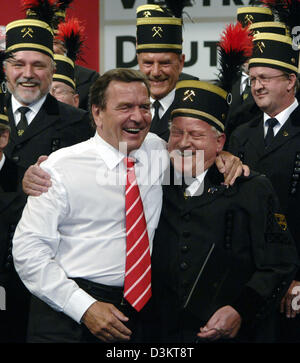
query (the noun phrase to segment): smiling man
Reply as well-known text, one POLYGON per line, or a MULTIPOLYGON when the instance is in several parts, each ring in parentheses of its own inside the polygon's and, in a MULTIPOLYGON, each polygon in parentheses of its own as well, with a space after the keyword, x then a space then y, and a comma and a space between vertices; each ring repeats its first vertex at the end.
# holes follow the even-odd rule
POLYGON ((39 197, 29 197, 24 213, 15 233, 13 252, 16 269, 25 285, 36 297, 32 301, 32 307, 29 324, 29 342, 86 342, 141 341, 137 333, 141 310, 147 303, 151 295, 150 255, 154 233, 158 223, 162 202, 161 177, 168 164, 168 157, 164 141, 154 134, 148 133, 151 121, 148 80, 141 72, 133 70, 117 69, 106 72, 92 86, 90 96, 90 107, 97 133, 91 140, 54 152, 41 167, 51 175, 52 187, 39 197))
MULTIPOLYGON (((185 56, 182 52, 182 19, 179 17, 175 17, 168 8, 157 5, 150 4, 137 7, 136 51, 139 69, 146 75, 150 83, 152 123, 150 131, 155 133, 162 138, 167 141, 169 136, 169 121, 174 99, 176 82, 178 81, 184 66, 185 56)), ((198 78, 188 75, 184 75, 184 77, 196 79, 198 78)))
POLYGON ((88 139, 93 133, 90 123, 88 112, 83 111, 60 102, 49 94, 55 68, 55 63, 53 57, 53 33, 51 28, 45 21, 34 19, 21 19, 8 24, 6 28, 6 51, 10 56, 4 64, 7 87, 12 96, 8 98, 7 105, 11 134, 10 141, 5 150, 6 155, 12 159, 16 164, 25 168, 34 163, 40 155, 47 155, 60 148, 88 139))
POLYGON ((20 51, 7 61, 5 65, 7 81, 7 86, 10 93, 14 94, 14 97, 23 105, 29 105, 39 100, 49 92, 52 81, 52 77, 54 70, 54 63, 49 56, 40 52, 32 51, 20 51))
MULTIPOLYGON (((44 21, 33 19, 20 19, 7 24, 6 31, 6 50, 8 57, 4 63, 4 68, 6 76, 6 83, 8 90, 6 97, 7 104, 8 124, 11 130, 9 141, 4 150, 4 154, 20 171, 17 182, 21 181, 26 168, 35 162, 40 155, 47 155, 62 147, 69 146, 87 139, 95 133, 91 126, 88 112, 81 110, 58 101, 49 94, 53 74, 55 70, 55 64, 53 58, 53 34, 50 26, 44 21)), ((22 341, 25 341, 26 327, 30 295, 27 289, 24 289, 22 284, 22 289, 16 289, 16 293, 22 298, 22 311, 20 308, 20 326, 19 335, 22 331, 22 341)), ((10 235, 13 235, 16 224, 11 225, 10 235)))
POLYGON ((162 215, 154 238, 152 259, 154 307, 157 315, 153 313, 151 321, 155 328, 151 342, 170 343, 192 343, 196 341, 234 340, 238 342, 273 342, 276 331, 272 330, 275 312, 295 273, 298 260, 294 243, 287 229, 280 226, 275 217, 281 215, 276 196, 270 183, 266 177, 254 172, 247 178, 238 178, 233 187, 228 190, 222 183, 222 178, 214 164, 217 154, 222 150, 225 140, 223 117, 228 111, 227 92, 218 86, 198 81, 182 81, 177 83, 168 147, 171 157, 173 171, 170 185, 164 185, 162 215), (184 95, 192 90, 195 96, 188 98, 184 95))
MULTIPOLYGON (((300 251, 299 204, 300 199, 299 176, 300 111, 296 97, 299 52, 293 49, 292 38, 278 34, 260 33, 254 38, 254 51, 249 63, 249 71, 252 95, 259 108, 263 111, 263 115, 236 129, 231 136, 229 144, 229 150, 242 158, 244 162, 252 168, 264 174, 270 179, 277 194, 284 213, 287 219, 287 224, 296 243, 299 256, 300 251)), ((300 276, 299 270, 281 303, 281 325, 278 331, 278 338, 280 342, 300 342, 300 336, 299 332, 300 322, 299 308, 297 304, 293 306, 293 299, 299 296, 300 276)))

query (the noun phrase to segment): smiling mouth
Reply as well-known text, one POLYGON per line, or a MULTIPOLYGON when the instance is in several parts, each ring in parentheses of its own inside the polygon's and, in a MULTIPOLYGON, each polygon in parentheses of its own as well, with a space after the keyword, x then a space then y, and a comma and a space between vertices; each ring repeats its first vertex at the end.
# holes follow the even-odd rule
POLYGON ((178 148, 177 150, 173 150, 174 153, 175 151, 175 154, 183 158, 186 158, 191 157, 197 154, 195 153, 197 152, 190 150, 180 151, 178 148))
POLYGON ((38 85, 37 83, 25 82, 21 82, 17 84, 19 85, 26 88, 32 88, 38 86, 38 85))
POLYGON ((125 128, 124 131, 128 132, 127 133, 133 134, 137 134, 142 130, 139 128, 125 128))
POLYGON ((161 83, 166 81, 168 79, 159 80, 161 79, 150 79, 149 81, 153 83, 161 83))

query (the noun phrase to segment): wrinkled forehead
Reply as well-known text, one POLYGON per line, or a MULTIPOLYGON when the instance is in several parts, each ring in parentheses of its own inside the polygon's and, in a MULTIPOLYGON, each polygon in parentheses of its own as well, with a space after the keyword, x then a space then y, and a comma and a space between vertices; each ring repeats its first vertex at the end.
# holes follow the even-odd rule
POLYGON ((152 52, 144 52, 139 54, 138 53, 138 58, 142 60, 149 60, 158 62, 175 61, 179 61, 180 59, 180 55, 172 52, 150 53, 152 52))
POLYGON ((173 118, 170 128, 177 129, 184 131, 190 132, 197 131, 206 131, 211 130, 211 125, 204 120, 202 120, 198 117, 177 116, 173 118))
POLYGON ((43 53, 37 51, 23 50, 21 51, 19 51, 12 53, 12 57, 9 58, 10 60, 21 61, 25 63, 42 62, 46 64, 51 64, 52 59, 47 55, 43 53))
POLYGON ((138 96, 142 97, 150 101, 149 98, 150 93, 145 83, 141 81, 123 82, 124 81, 111 80, 106 90, 106 96, 107 100, 116 98, 121 99, 125 99, 123 100, 129 99, 130 95, 135 94, 133 93, 138 93, 138 96))
POLYGON ((250 67, 249 71, 249 75, 250 77, 253 76, 270 75, 276 75, 281 73, 283 72, 277 69, 276 68, 259 66, 260 67, 250 67))

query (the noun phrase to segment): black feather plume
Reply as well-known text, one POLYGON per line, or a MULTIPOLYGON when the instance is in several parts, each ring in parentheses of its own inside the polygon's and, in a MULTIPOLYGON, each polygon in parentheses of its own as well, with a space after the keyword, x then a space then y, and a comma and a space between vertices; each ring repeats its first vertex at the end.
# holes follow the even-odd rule
POLYGON ((233 82, 237 79, 238 73, 242 64, 248 60, 252 53, 253 44, 252 39, 253 39, 249 32, 248 28, 243 28, 241 23, 237 22, 236 25, 231 24, 227 25, 223 33, 222 33, 220 42, 218 44, 219 66, 218 85, 230 93, 232 86, 233 82))
POLYGON ((3 65, 4 62, 7 57, 7 55, 4 50, 2 51, 0 51, 0 85, 5 79, 5 75, 3 65))
POLYGON ((261 0, 261 3, 270 8, 273 13, 278 19, 278 20, 286 25, 290 32, 291 32, 294 26, 300 25, 300 0, 261 0))
POLYGON ((67 51, 67 56, 75 62, 76 60, 81 59, 82 51, 83 46, 85 41, 85 28, 80 21, 76 18, 70 18, 67 22, 63 22, 59 24, 58 29, 58 34, 55 38, 63 42, 65 47, 67 51))
POLYGON ((165 0, 165 3, 167 7, 175 17, 180 18, 182 17, 183 10, 185 6, 185 0, 165 0))
POLYGON ((69 8, 70 4, 75 0, 59 0, 59 1, 58 5, 59 9, 64 10, 64 11, 69 8))
POLYGON ((55 16, 55 12, 57 11, 58 7, 57 0, 24 0, 22 1, 22 5, 23 9, 26 11, 26 17, 28 18, 32 18, 40 20, 45 22, 51 26, 52 27, 53 27, 53 23, 55 16))

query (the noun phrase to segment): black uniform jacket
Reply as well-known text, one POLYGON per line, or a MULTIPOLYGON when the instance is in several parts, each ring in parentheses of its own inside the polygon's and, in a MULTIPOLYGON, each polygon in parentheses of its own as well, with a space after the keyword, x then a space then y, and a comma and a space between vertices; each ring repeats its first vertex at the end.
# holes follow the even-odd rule
POLYGON ((87 111, 88 111, 88 103, 89 91, 92 84, 98 79, 99 75, 97 72, 88 68, 77 65, 75 65, 75 70, 74 74, 75 78, 76 88, 79 95, 79 108, 83 109, 87 111))
MULTIPOLYGON (((292 113, 290 117, 276 135, 269 147, 265 150, 264 141, 263 118, 259 117, 248 123, 238 128, 232 135, 229 141, 229 151, 240 157, 244 163, 248 165, 253 169, 264 174, 270 179, 279 199, 282 210, 286 217, 289 227, 297 246, 298 252, 300 255, 300 210, 299 206, 300 200, 300 190, 299 186, 300 174, 300 106, 292 113)), ((300 274, 297 273, 297 279, 300 280, 300 274)))
POLYGON ((11 249, 12 238, 17 224, 21 216, 22 211, 26 201, 26 197, 21 190, 20 184, 18 182, 20 179, 19 175, 24 173, 23 169, 16 166, 17 165, 6 158, 3 166, 0 172, 0 276, 0 283, 4 277, 6 272, 10 271, 13 265, 11 249))
POLYGON ((17 164, 25 169, 36 162, 39 156, 44 155, 48 155, 52 152, 60 148, 69 146, 86 140, 94 134, 89 117, 88 112, 58 101, 49 94, 46 99, 40 110, 34 119, 26 129, 22 136, 18 136, 15 125, 14 118, 12 114, 10 99, 8 101, 8 106, 9 124, 11 128, 10 142, 5 149, 5 154, 17 164))
POLYGON ((20 189, 18 182, 20 179, 19 175, 23 175, 24 171, 15 164, 6 158, 3 166, 0 172, 0 286, 5 289, 6 310, 0 311, 0 342, 25 342, 27 323, 27 313, 29 305, 29 293, 21 281, 14 268, 12 253, 12 240, 16 226, 21 216, 26 200, 26 196, 20 189))
POLYGON ((234 186, 228 189, 220 184, 224 177, 212 166, 205 177, 203 195, 185 199, 181 187, 177 185, 164 186, 162 215, 155 236, 152 256, 153 292, 154 304, 159 312, 164 340, 172 341, 175 332, 185 329, 194 330, 193 336, 218 308, 227 305, 233 306, 240 314, 245 324, 264 318, 277 308, 280 301, 294 276, 298 261, 294 243, 284 223, 281 225, 276 221, 275 212, 278 219, 285 220, 278 210, 278 204, 271 184, 266 177, 255 174, 248 178, 238 178, 234 186), (183 309, 188 297, 213 243, 215 248, 204 270, 187 307, 183 309), (180 313, 188 310, 190 318, 179 322, 180 313))

